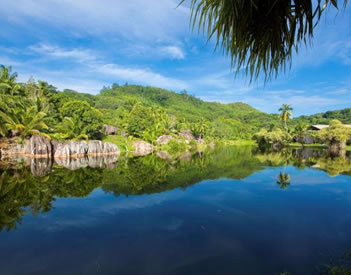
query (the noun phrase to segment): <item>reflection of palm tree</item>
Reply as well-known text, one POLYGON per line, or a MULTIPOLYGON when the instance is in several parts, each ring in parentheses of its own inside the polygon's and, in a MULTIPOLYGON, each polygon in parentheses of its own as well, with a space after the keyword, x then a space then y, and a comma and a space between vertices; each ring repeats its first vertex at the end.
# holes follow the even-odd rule
POLYGON ((281 186, 279 187, 282 189, 287 189, 287 188, 290 184, 290 175, 284 172, 280 172, 278 176, 277 177, 277 181, 276 183, 281 186))

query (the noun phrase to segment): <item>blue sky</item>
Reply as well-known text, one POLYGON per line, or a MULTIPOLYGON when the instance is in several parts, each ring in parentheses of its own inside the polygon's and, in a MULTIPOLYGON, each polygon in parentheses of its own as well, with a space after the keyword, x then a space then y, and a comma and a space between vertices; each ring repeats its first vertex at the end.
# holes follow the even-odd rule
POLYGON ((337 13, 333 10, 323 19, 316 32, 313 47, 303 48, 295 58, 291 69, 266 85, 260 80, 251 85, 245 77, 234 78, 228 58, 213 52, 214 42, 207 43, 203 36, 192 32, 189 26, 189 10, 186 5, 177 8, 178 0, 34 0, 0 0, 1 7, 7 7, 0 10, 0 64, 11 65, 14 71, 18 72, 20 81, 27 81, 29 77, 44 80, 61 89, 68 88, 83 92, 95 94, 104 86, 110 85, 114 82, 121 84, 127 83, 155 86, 170 89, 178 92, 184 89, 205 100, 226 103, 241 101, 249 104, 260 110, 275 113, 282 103, 291 104, 294 108, 294 115, 309 114, 329 110, 351 107, 351 8, 337 13))

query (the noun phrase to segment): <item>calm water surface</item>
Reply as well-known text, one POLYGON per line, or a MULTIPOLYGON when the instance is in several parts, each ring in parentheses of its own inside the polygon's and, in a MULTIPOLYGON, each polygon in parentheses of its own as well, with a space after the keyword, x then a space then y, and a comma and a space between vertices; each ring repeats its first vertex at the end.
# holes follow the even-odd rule
POLYGON ((325 264, 341 265, 340 259, 351 247, 351 163, 348 156, 331 158, 325 152, 311 151, 286 151, 278 153, 264 153, 252 148, 223 148, 207 153, 181 156, 168 160, 153 156, 114 161, 96 161, 89 165, 89 161, 64 165, 72 170, 45 162, 20 163, 14 164, 2 162, 0 174, 0 274, 279 274, 285 272, 289 274, 319 274, 325 264))

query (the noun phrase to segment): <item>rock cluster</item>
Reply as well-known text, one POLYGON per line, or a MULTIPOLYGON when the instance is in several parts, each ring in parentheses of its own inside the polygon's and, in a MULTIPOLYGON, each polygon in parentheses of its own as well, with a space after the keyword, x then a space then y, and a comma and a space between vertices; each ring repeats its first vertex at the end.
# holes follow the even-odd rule
POLYGON ((72 141, 65 143, 61 143, 57 145, 57 148, 54 154, 55 158, 80 158, 86 156, 86 155, 91 156, 115 155, 119 155, 120 151, 118 147, 111 143, 106 142, 106 144, 100 141, 94 140, 89 142, 81 141, 72 141))
POLYGON ((118 147, 111 143, 94 140, 89 142, 83 141, 70 141, 62 143, 63 142, 51 141, 45 137, 38 135, 36 135, 25 141, 24 145, 13 144, 13 145, 1 149, 1 155, 24 155, 28 156, 32 158, 50 158, 54 157, 55 159, 64 158, 81 158, 89 155, 92 156, 119 155, 120 151, 118 147))

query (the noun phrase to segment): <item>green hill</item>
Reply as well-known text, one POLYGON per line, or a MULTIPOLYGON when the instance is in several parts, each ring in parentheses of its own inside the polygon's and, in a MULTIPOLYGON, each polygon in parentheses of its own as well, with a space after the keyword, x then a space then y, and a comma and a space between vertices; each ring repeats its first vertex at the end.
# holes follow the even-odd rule
POLYGON ((255 128, 266 127, 277 123, 277 115, 266 114, 244 103, 239 103, 223 104, 216 102, 207 102, 193 96, 185 92, 177 93, 168 90, 157 88, 132 85, 121 86, 105 90, 95 97, 94 106, 107 115, 106 119, 110 120, 110 123, 115 124, 114 117, 118 116, 123 110, 129 111, 136 102, 140 102, 145 105, 151 107, 162 107, 171 115, 175 116, 179 119, 184 119, 191 122, 195 122, 202 118, 212 121, 220 118, 236 120, 245 124, 249 124, 255 128))

